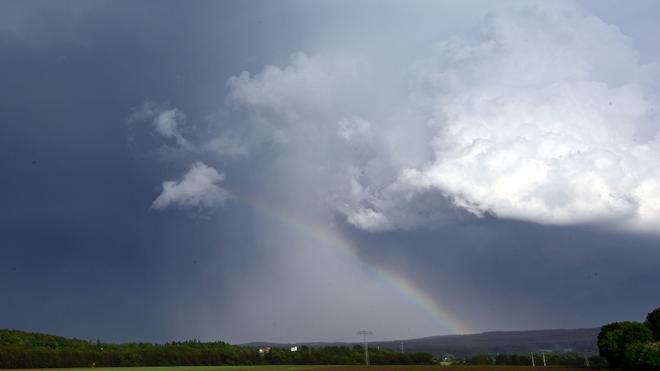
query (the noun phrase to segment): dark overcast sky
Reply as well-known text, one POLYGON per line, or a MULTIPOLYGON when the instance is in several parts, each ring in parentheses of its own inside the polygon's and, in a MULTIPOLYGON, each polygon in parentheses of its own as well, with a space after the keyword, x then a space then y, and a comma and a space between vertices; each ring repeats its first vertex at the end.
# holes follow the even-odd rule
POLYGON ((597 326, 614 320, 637 320, 660 303, 660 209, 659 64, 660 4, 653 1, 622 2, 611 0, 545 5, 541 2, 237 1, 3 1, 0 9, 0 327, 109 341, 165 341, 188 338, 251 341, 354 340, 357 329, 370 328, 381 340, 461 332, 597 326), (470 154, 484 143, 486 155, 476 162, 470 154))

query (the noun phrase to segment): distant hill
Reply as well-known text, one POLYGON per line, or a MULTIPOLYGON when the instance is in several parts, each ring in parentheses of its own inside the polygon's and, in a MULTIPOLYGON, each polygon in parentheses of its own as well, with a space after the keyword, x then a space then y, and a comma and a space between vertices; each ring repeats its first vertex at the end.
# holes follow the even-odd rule
MULTIPOLYGON (((370 342, 370 347, 379 347, 399 351, 403 341, 404 352, 424 352, 436 355, 451 354, 458 356, 469 356, 482 353, 493 354, 518 354, 544 350, 548 352, 574 352, 592 354, 598 354, 597 338, 600 328, 536 330, 528 331, 505 331, 487 332, 478 334, 434 336, 414 339, 370 342)), ((82 349, 96 347, 94 343, 83 340, 66 338, 58 336, 10 330, 0 330, 0 346, 18 346, 57 349, 82 349)), ((307 345, 315 347, 332 346, 352 346, 360 343, 354 342, 302 342, 294 345, 307 345)), ((254 342, 241 345, 251 347, 261 347, 268 346, 278 348, 286 348, 293 344, 265 342, 254 342)))
MULTIPOLYGON (((590 355, 598 353, 597 338, 600 328, 565 329, 520 331, 505 331, 487 332, 478 334, 434 336, 414 339, 390 341, 371 342, 369 347, 383 347, 399 351, 402 341, 406 352, 427 352, 435 355, 450 354, 457 356, 469 356, 482 353, 493 354, 517 354, 535 352, 542 350, 549 352, 571 352, 586 353, 590 355)), ((287 347, 293 344, 258 342, 243 344, 243 345, 255 347, 269 346, 274 347, 287 347)), ((311 346, 350 346, 357 343, 334 343, 315 342, 311 343, 297 343, 297 345, 304 344, 311 346)))

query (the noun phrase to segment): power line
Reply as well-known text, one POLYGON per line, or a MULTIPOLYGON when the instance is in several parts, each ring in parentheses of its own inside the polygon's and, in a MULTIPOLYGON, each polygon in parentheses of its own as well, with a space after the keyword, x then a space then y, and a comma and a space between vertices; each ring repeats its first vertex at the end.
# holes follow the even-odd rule
POLYGON ((374 332, 366 330, 362 330, 357 332, 358 335, 362 335, 363 337, 365 356, 364 354, 365 360, 365 366, 369 366, 368 344, 367 337, 368 336, 374 334, 372 333, 374 332))

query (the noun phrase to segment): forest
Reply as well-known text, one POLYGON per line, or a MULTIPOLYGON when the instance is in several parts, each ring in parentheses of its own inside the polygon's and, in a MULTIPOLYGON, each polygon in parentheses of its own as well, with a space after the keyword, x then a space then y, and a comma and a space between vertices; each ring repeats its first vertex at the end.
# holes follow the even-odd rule
MULTIPOLYGON (((272 364, 338 364, 351 365, 364 363, 364 350, 362 346, 356 345, 352 347, 342 346, 315 347, 301 346, 295 353, 288 349, 272 348, 266 353, 259 353, 257 349, 245 346, 233 345, 223 342, 202 342, 194 340, 161 344, 143 343, 130 343, 116 344, 65 338, 58 336, 9 330, 0 330, 0 369, 19 368, 105 367, 132 366, 181 366, 204 365, 249 365, 272 364)), ((369 348, 371 364, 432 364, 433 356, 427 353, 400 353, 387 349, 369 348)))

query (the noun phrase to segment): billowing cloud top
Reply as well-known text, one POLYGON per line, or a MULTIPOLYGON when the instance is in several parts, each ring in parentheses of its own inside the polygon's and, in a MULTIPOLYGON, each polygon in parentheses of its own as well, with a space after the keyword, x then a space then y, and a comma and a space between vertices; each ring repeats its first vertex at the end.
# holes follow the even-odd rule
POLYGON ((582 16, 572 8, 534 9, 523 13, 502 14, 489 19, 486 35, 478 40, 453 40, 440 44, 436 55, 421 65, 420 79, 426 90, 421 96, 431 110, 432 125, 438 125, 438 131, 432 142, 434 160, 426 166, 404 170, 401 180, 421 188, 438 188, 456 203, 478 216, 489 211, 499 216, 546 223, 576 223, 618 218, 627 224, 651 226, 660 222, 660 148, 657 134, 658 116, 657 96, 647 83, 657 76, 657 65, 641 65, 630 41, 617 29, 595 18, 582 16))
MULTIPOLYGON (((244 154, 272 150, 273 144, 289 154, 309 156, 310 169, 325 169, 323 186, 332 204, 353 226, 372 231, 432 225, 460 215, 491 215, 541 223, 566 224, 610 221, 625 227, 648 229, 660 222, 660 150, 657 84, 660 69, 657 64, 642 64, 629 39, 620 30, 594 17, 584 16, 576 6, 565 3, 529 4, 489 15, 474 37, 443 40, 398 63, 388 63, 362 55, 294 53, 287 67, 268 66, 255 75, 245 72, 229 80, 228 106, 242 118, 232 131, 241 135, 212 139, 205 147, 218 143, 219 154, 244 154)), ((161 135, 183 141, 171 123, 177 112, 162 112, 154 122, 161 135)))

